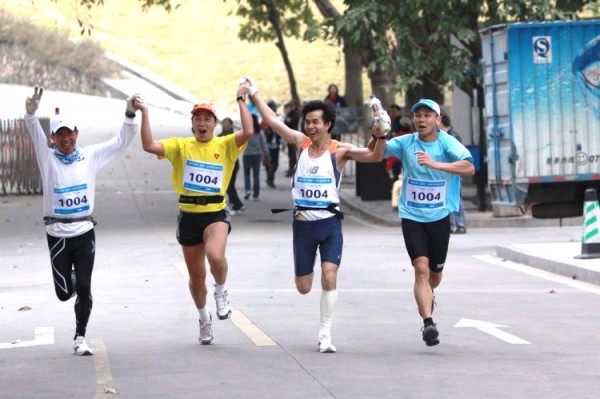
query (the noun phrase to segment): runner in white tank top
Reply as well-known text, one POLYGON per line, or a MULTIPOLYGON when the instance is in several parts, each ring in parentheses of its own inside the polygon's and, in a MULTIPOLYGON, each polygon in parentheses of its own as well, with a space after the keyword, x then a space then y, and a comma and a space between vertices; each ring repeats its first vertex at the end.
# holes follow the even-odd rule
POLYGON ((294 250, 295 281, 298 292, 302 294, 309 293, 312 287, 314 265, 317 249, 321 256, 321 283, 323 288, 320 304, 320 322, 318 348, 321 353, 331 353, 337 351, 331 340, 331 326, 337 298, 337 273, 340 265, 343 243, 341 224, 342 215, 338 205, 339 201, 340 173, 349 159, 361 162, 376 162, 382 160, 385 149, 385 134, 374 126, 373 136, 379 138, 371 148, 359 148, 353 145, 332 140, 330 133, 335 123, 335 111, 328 103, 318 100, 308 102, 303 109, 305 133, 287 127, 268 106, 261 97, 256 86, 250 78, 246 78, 250 85, 248 92, 268 126, 289 144, 295 146, 300 155, 294 177, 292 194, 294 201, 293 242, 294 250))
POLYGON ((292 195, 295 207, 316 208, 311 210, 297 210, 296 215, 300 215, 306 220, 312 221, 319 220, 335 216, 335 214, 325 209, 333 205, 339 212, 339 190, 341 182, 341 173, 335 169, 337 147, 340 142, 333 140, 328 150, 318 157, 310 157, 308 149, 311 144, 311 140, 307 137, 300 150, 296 167, 293 176, 293 182, 292 195), (317 210, 322 207, 324 210, 317 210))

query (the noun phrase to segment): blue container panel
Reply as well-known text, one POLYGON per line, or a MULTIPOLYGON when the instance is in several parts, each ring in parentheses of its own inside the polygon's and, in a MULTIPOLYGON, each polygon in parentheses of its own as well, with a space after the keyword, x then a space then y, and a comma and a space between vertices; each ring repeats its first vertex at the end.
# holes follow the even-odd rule
POLYGON ((520 24, 508 25, 509 109, 512 141, 516 152, 514 169, 515 179, 527 179, 546 176, 559 176, 596 173, 600 171, 600 116, 600 27, 600 21, 520 24))

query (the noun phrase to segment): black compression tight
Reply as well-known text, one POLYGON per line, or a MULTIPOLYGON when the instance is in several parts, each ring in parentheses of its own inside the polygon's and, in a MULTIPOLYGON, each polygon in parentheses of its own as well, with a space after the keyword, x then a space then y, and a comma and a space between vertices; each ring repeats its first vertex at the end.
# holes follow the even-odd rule
POLYGON ((93 229, 81 235, 69 238, 64 238, 47 235, 47 239, 49 248, 56 296, 62 301, 66 301, 71 298, 73 293, 77 292, 77 298, 74 306, 76 321, 76 335, 85 336, 86 328, 91 312, 93 304, 93 299, 91 293, 91 277, 93 269, 95 256, 95 233, 93 229), (71 275, 73 269, 75 273, 76 281, 75 287, 73 287, 71 275))

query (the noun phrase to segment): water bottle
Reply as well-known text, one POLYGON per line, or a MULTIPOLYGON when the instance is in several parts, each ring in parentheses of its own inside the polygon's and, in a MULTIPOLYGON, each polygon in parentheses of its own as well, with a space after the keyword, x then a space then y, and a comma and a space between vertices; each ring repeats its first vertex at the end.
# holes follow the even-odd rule
POLYGON ((386 121, 382 116, 387 113, 383 108, 381 103, 379 99, 373 94, 371 96, 370 105, 373 113, 373 117, 377 119, 381 131, 387 134, 391 129, 391 125, 389 121, 389 116, 386 121))

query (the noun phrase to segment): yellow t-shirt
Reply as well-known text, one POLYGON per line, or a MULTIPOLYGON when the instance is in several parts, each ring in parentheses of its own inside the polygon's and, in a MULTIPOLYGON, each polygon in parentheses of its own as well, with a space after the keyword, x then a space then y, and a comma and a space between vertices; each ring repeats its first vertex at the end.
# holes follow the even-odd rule
MULTIPOLYGON (((242 151, 246 148, 246 143, 239 149, 235 142, 235 133, 230 135, 214 137, 210 142, 202 143, 197 141, 195 137, 181 138, 177 137, 161 140, 165 150, 165 155, 159 158, 167 158, 173 166, 172 181, 173 189, 178 195, 195 196, 207 196, 218 195, 225 196, 231 177, 235 163, 242 151)), ((225 200, 221 203, 203 205, 185 204, 178 204, 181 211, 198 213, 219 211, 226 208, 225 200)))

